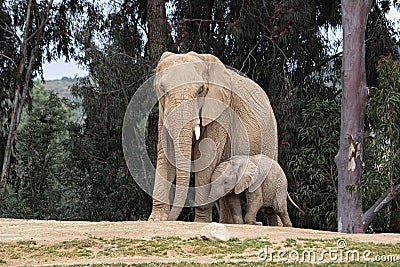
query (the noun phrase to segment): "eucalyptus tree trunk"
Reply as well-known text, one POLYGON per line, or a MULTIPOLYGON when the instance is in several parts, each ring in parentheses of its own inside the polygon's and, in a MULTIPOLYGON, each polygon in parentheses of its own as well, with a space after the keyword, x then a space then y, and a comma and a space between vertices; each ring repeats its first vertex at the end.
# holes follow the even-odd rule
MULTIPOLYGON (((46 9, 40 19, 40 23, 35 30, 31 34, 30 32, 34 26, 32 26, 32 0, 29 0, 27 4, 26 16, 23 30, 23 34, 20 47, 20 55, 16 69, 14 83, 14 97, 10 122, 9 126, 2 167, 2 172, 0 182, 0 188, 4 188, 8 178, 11 161, 12 149, 14 145, 17 130, 19 126, 24 104, 28 94, 29 86, 32 76, 33 66, 38 54, 39 46, 43 37, 44 28, 47 24, 49 20, 51 8, 53 4, 53 0, 48 1, 46 9), (28 50, 28 45, 32 46, 30 53, 28 50)), ((16 32, 15 36, 19 36, 16 32)))
POLYGON ((165 0, 147 0, 148 34, 147 53, 150 60, 151 65, 155 66, 158 60, 161 56, 163 52, 167 51, 168 39, 169 41, 168 32, 168 23, 166 13, 165 0))
POLYGON ((341 112, 340 147, 336 160, 338 170, 338 231, 348 233, 362 233, 365 229, 362 218, 363 214, 362 207, 362 199, 360 187, 361 183, 364 124, 365 110, 367 102, 368 89, 366 83, 365 56, 365 32, 369 13, 371 6, 372 0, 341 0, 342 16, 343 38, 342 81, 343 91, 342 95, 341 112))
MULTIPOLYGON (((147 57, 149 65, 154 69, 157 64, 158 60, 161 56, 163 52, 167 50, 168 38, 168 24, 166 13, 165 0, 148 0, 147 3, 148 32, 147 53, 147 57)), ((158 127, 158 119, 157 112, 153 112, 149 115, 148 122, 148 151, 149 157, 154 166, 156 166, 157 156, 157 149, 158 127)))

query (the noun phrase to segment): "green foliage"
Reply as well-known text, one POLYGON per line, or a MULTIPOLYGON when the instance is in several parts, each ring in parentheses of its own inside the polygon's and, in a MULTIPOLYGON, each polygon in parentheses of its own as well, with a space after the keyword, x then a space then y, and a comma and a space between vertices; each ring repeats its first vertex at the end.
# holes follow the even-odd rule
POLYGON ((34 218, 46 219, 67 218, 67 210, 73 206, 68 198, 71 190, 67 177, 74 174, 67 163, 69 154, 65 149, 65 143, 68 137, 67 126, 72 120, 72 110, 76 108, 76 104, 65 99, 61 99, 55 94, 46 92, 42 84, 37 83, 32 91, 33 102, 31 110, 23 114, 16 147, 18 161, 14 164, 15 174, 10 181, 8 188, 8 195, 4 195, 5 201, 0 202, 1 217, 34 218))
POLYGON ((18 129, 20 122, 19 118, 26 103, 30 106, 30 92, 34 85, 34 79, 39 77, 43 80, 43 71, 42 66, 44 62, 63 56, 68 60, 75 52, 73 40, 71 34, 75 27, 75 23, 85 18, 93 19, 92 13, 88 11, 93 10, 92 1, 65 0, 61 1, 47 1, 18 1, 2 0, 0 4, 0 92, 0 125, 0 160, 5 163, 4 182, 8 176, 9 163, 14 164, 17 160, 12 157, 16 154, 8 152, 14 150, 15 142, 14 132, 18 129))
MULTIPOLYGON (((399 127, 400 123, 400 62, 389 57, 385 57, 380 60, 377 68, 378 72, 379 87, 370 88, 370 95, 369 104, 367 109, 368 127, 369 132, 365 142, 365 163, 362 188, 363 192, 364 207, 368 208, 388 189, 400 182, 400 131, 399 127)), ((381 231, 395 227, 398 231, 400 206, 398 205, 399 197, 396 201, 382 210, 372 225, 373 230, 381 231)))
POLYGON ((135 182, 129 172, 124 159, 121 140, 124 115, 130 100, 136 90, 148 77, 149 71, 143 58, 142 34, 140 30, 141 22, 134 14, 142 14, 145 10, 137 10, 137 6, 129 10, 119 7, 113 7, 104 21, 99 21, 101 28, 108 34, 102 35, 102 45, 97 45, 98 41, 91 38, 96 31, 90 24, 80 34, 79 42, 86 50, 85 54, 80 60, 87 65, 91 77, 80 79, 72 89, 72 94, 81 99, 83 115, 82 123, 78 123, 71 128, 71 141, 69 147, 72 154, 72 164, 82 172, 79 185, 85 192, 82 197, 86 213, 83 219, 90 220, 124 220, 148 218, 150 211, 151 199, 135 182))
POLYGON ((288 153, 288 166, 286 172, 292 179, 289 187, 289 191, 293 192, 292 198, 302 206, 307 214, 301 215, 292 208, 291 216, 294 217, 295 226, 315 229, 336 230, 337 169, 334 161, 339 145, 340 117, 340 107, 337 101, 312 99, 306 106, 301 113, 303 126, 298 129, 298 143, 292 145, 289 143, 283 148, 281 153, 288 153))
POLYGON ((387 56, 391 55, 397 57, 399 56, 399 32, 395 30, 395 23, 389 21, 384 14, 389 11, 389 7, 382 8, 382 2, 374 1, 373 2, 369 17, 366 32, 366 53, 367 57, 366 64, 367 84, 371 87, 378 87, 379 85, 378 63, 382 56, 387 56))

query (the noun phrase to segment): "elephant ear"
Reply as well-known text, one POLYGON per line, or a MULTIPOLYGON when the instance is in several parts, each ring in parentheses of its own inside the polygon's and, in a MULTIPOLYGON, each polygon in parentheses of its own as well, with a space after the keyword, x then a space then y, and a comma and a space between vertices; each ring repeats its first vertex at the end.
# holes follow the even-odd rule
MULTIPOLYGON (((162 70, 163 66, 163 61, 167 58, 176 54, 169 52, 164 52, 161 57, 159 61, 155 70, 156 74, 156 75, 153 82, 153 86, 155 90, 159 100, 161 100, 162 97, 165 92, 163 92, 161 87, 160 84, 160 80, 159 75, 162 70)), ((163 104, 162 106, 164 106, 163 104)))
POLYGON ((170 52, 166 51, 168 52, 164 52, 161 57, 159 61, 160 62, 164 60, 166 58, 172 55, 176 55, 174 53, 170 52))
POLYGON ((241 193, 245 190, 251 187, 252 183, 253 177, 258 171, 258 166, 249 160, 245 161, 247 162, 243 162, 239 171, 237 174, 239 177, 238 176, 238 181, 234 189, 234 193, 236 194, 240 194, 241 193))
POLYGON ((203 60, 205 64, 201 64, 203 69, 198 71, 202 73, 207 85, 207 93, 204 98, 204 103, 201 110, 202 126, 206 126, 207 125, 218 118, 230 105, 231 99, 231 76, 230 74, 222 62, 216 57, 210 54, 198 54, 194 52, 189 52, 188 55, 195 56, 203 60))
POLYGON ((249 188, 249 192, 253 192, 259 188, 265 180, 269 174, 271 170, 273 164, 278 164, 274 160, 267 156, 263 155, 256 155, 251 158, 252 162, 257 166, 258 166, 256 172, 253 173, 251 184, 249 188))

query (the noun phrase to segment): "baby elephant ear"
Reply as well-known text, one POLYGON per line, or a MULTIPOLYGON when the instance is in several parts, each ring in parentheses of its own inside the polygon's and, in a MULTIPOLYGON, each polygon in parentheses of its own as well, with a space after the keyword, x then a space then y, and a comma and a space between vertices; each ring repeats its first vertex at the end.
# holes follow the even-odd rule
POLYGON ((236 186, 235 187, 234 192, 235 194, 239 194, 243 192, 245 190, 251 188, 254 175, 258 173, 258 166, 249 160, 247 161, 246 161, 237 174, 239 179, 236 186))
POLYGON ((253 192, 259 188, 265 180, 269 174, 271 170, 273 164, 278 164, 274 160, 267 156, 263 155, 258 155, 253 158, 253 162, 257 167, 258 165, 257 170, 253 173, 251 184, 249 188, 249 192, 253 192))

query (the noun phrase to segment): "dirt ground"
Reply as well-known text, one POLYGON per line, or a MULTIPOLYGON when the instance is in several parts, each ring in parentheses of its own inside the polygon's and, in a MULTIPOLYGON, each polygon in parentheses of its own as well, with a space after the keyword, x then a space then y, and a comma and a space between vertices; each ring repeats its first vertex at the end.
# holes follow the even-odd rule
MULTIPOLYGON (((114 238, 149 239, 156 236, 164 237, 173 236, 178 236, 184 239, 198 237, 201 229, 206 223, 182 222, 158 222, 138 221, 116 222, 88 222, 78 221, 74 222, 6 219, 0 219, 0 248, 2 243, 10 243, 33 240, 39 244, 52 244, 64 241, 79 239, 98 238, 110 239, 114 238)), ((357 235, 295 228, 272 227, 245 225, 226 225, 232 237, 236 237, 241 240, 251 238, 268 238, 268 240, 278 243, 290 238, 330 239, 337 238, 344 238, 359 242, 369 242, 391 244, 395 244, 400 242, 400 234, 359 234, 357 235)), ((129 259, 125 258, 111 259, 110 262, 134 263, 141 262, 164 261, 165 259, 153 257, 151 258, 139 257, 129 259)), ((14 262, 13 265, 29 265, 33 263, 26 259, 21 259, 14 262)), ((50 264, 71 264, 84 263, 86 264, 95 263, 97 259, 93 259, 92 262, 53 262, 50 264)), ((190 260, 202 262, 210 259, 198 257, 190 260)))

